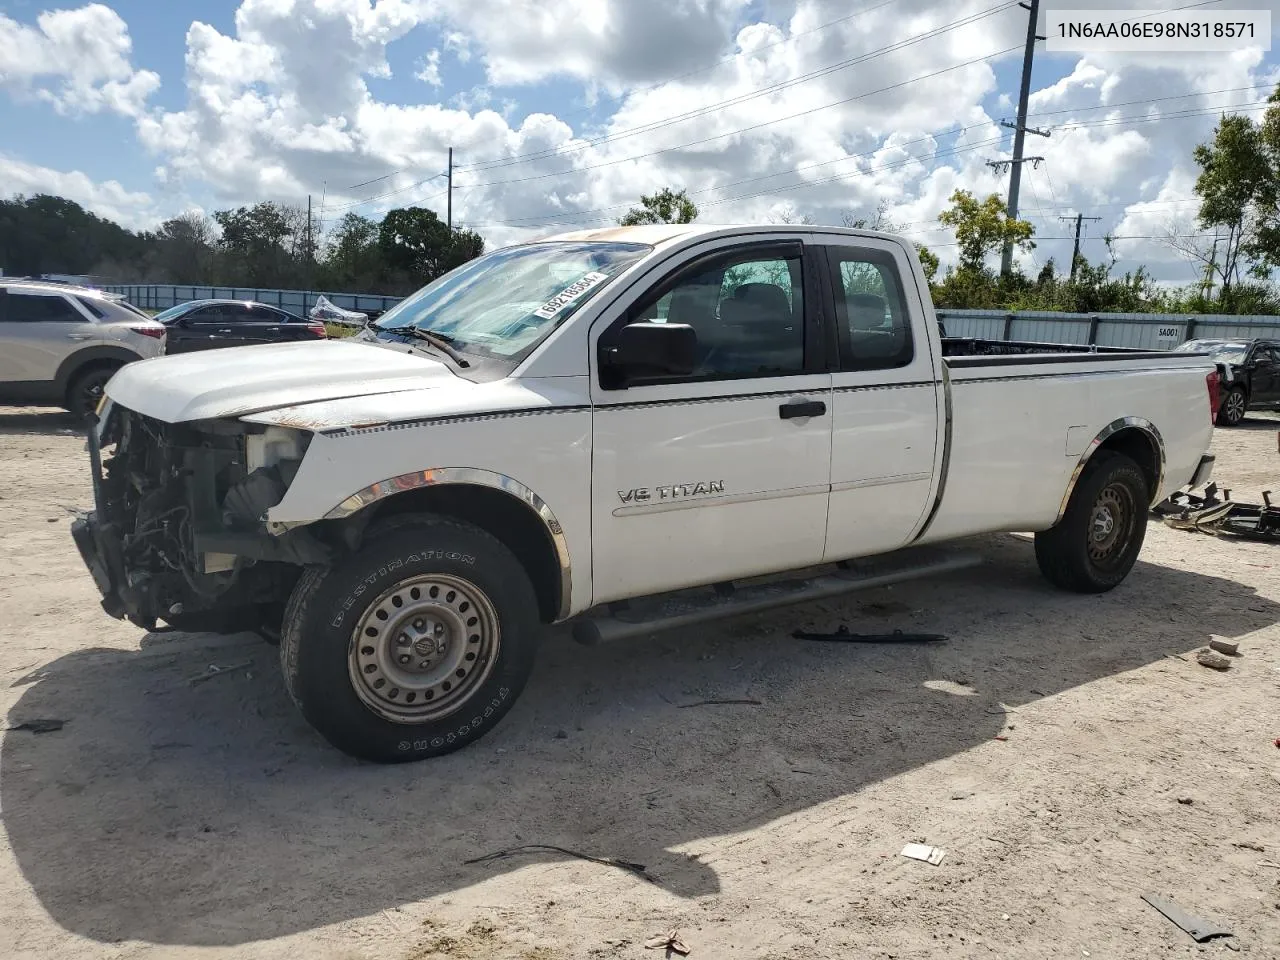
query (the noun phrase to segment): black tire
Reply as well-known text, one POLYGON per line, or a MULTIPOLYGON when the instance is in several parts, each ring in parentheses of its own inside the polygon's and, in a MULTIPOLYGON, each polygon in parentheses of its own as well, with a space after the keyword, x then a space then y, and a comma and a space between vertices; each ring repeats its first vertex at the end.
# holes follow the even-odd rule
POLYGON ((1216 423, 1221 426, 1232 427, 1239 425, 1244 419, 1247 411, 1248 402, 1246 392, 1240 385, 1230 388, 1223 394, 1216 419, 1216 423))
POLYGON ((309 568, 296 585, 285 613, 280 655, 286 687, 306 719, 335 747, 353 757, 383 763, 413 761, 450 753, 485 735, 512 706, 532 670, 540 628, 536 597, 528 575, 511 551, 489 534, 467 524, 432 516, 409 516, 372 530, 361 549, 330 568, 309 568), (415 662, 402 666, 404 656, 415 662))
POLYGON ((68 388, 66 400, 66 409, 81 423, 85 422, 91 414, 95 413, 106 384, 120 367, 120 364, 98 364, 78 373, 71 380, 68 388))
POLYGON ((1077 485, 1061 521, 1054 527, 1035 535, 1035 555, 1042 574, 1055 586, 1078 593, 1102 593, 1112 589, 1124 580, 1135 564, 1145 539, 1150 494, 1147 480, 1135 462, 1122 454, 1103 450, 1091 459, 1077 485))

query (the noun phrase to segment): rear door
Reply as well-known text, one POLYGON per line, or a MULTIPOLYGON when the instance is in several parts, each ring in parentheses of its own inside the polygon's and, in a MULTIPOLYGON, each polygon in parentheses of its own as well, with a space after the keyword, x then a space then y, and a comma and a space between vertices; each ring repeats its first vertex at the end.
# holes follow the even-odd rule
POLYGON ((66 358, 81 348, 103 339, 102 330, 85 311, 62 294, 9 288, 4 296, 3 312, 0 316, 0 383, 46 383, 56 380, 59 367, 66 358))
POLYGON ((827 289, 838 361, 833 372, 831 497, 824 559, 832 561, 890 551, 906 544, 924 519, 934 496, 942 443, 943 399, 924 319, 926 313, 915 283, 915 269, 897 243, 852 237, 848 243, 834 241, 826 247, 827 289))
POLYGON ((283 333, 283 318, 281 314, 265 306, 253 304, 231 304, 233 319, 232 326, 234 339, 237 345, 251 345, 277 342, 286 338, 283 333))
POLYGON ((1265 404, 1280 402, 1280 352, 1275 345, 1263 343, 1255 347, 1251 360, 1250 378, 1252 391, 1251 402, 1265 404))
POLYGON ((262 307, 276 318, 277 326, 275 337, 277 341, 289 342, 296 341, 310 341, 318 338, 309 321, 274 308, 262 307))

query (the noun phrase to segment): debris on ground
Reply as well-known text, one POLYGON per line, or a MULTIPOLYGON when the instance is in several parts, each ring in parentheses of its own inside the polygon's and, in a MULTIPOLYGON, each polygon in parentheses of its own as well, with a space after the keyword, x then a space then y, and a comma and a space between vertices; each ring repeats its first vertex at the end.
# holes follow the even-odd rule
POLYGON ((1213 650, 1225 655, 1232 656, 1238 655, 1239 642, 1235 641, 1228 641, 1215 638, 1210 640, 1209 647, 1213 650))
POLYGON ((1152 513, 1162 518, 1167 525, 1175 529, 1192 530, 1223 537, 1268 542, 1280 542, 1280 509, 1271 505, 1271 490, 1263 491, 1263 505, 1232 501, 1229 489, 1222 489, 1222 499, 1217 498, 1218 488, 1212 483, 1205 488, 1205 497, 1200 497, 1184 492, 1176 492, 1164 501, 1152 508, 1152 513))
POLYGON ((1232 937, 1232 933, 1205 920, 1189 914, 1171 900, 1156 894, 1143 894, 1142 899, 1191 936, 1196 941, 1202 943, 1218 937, 1232 937))
POLYGON ((846 625, 841 625, 835 632, 825 633, 796 630, 791 634, 795 639, 824 642, 889 643, 938 643, 945 642, 949 639, 946 635, 925 633, 906 633, 896 628, 892 633, 862 634, 851 633, 846 625))
POLYGON ((1186 805, 1188 806, 1193 805, 1194 801, 1192 797, 1177 797, 1177 803, 1181 805, 1186 805))
POLYGON ((737 698, 735 699, 708 699, 679 705, 679 708, 687 708, 710 705, 753 705, 758 706, 763 705, 762 701, 749 698, 737 698))
POLYGON ((680 938, 678 929, 673 928, 665 933, 649 939, 644 945, 646 949, 665 949, 676 954, 683 956, 689 955, 690 949, 680 938))
POLYGON ((188 678, 187 683, 191 686, 195 686, 215 677, 246 669, 253 666, 253 660, 222 667, 216 664, 210 664, 204 672, 188 678))
POLYGON ((1261 853, 1265 852, 1265 847, 1259 844, 1246 841, 1235 842, 1231 845, 1237 848, 1249 850, 1261 853))
POLYGON ((65 726, 65 721, 61 719, 49 718, 42 718, 23 721, 6 727, 6 731, 26 731, 38 734, 52 732, 60 730, 65 726))
POLYGON ((901 856, 929 863, 936 866, 941 863, 946 854, 945 850, 930 845, 915 843, 908 843, 901 852, 901 856))
POLYGON ((1223 671, 1230 669, 1231 664, 1230 659, 1222 654, 1207 647, 1197 651, 1196 660, 1200 665, 1216 670, 1223 671))
POLYGON ((541 844, 528 844, 499 851, 476 858, 463 861, 464 865, 470 865, 510 858, 532 852, 556 852, 584 861, 619 868, 635 874, 650 882, 656 882, 654 877, 649 874, 645 865, 610 857, 597 857, 555 845, 541 844))

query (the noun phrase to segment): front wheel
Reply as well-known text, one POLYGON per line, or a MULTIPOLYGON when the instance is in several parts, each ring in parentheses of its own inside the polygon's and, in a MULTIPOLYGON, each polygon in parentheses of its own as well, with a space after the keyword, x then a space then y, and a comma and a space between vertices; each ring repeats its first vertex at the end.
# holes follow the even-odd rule
POLYGON ((1218 424, 1224 426, 1237 426, 1244 420, 1248 405, 1246 393, 1241 387, 1233 387, 1228 390, 1222 400, 1217 419, 1218 424))
POLYGON ((66 400, 66 407, 79 422, 86 422, 90 415, 95 413, 102 398, 107 384, 118 369, 118 366, 97 366, 78 374, 71 382, 66 400))
POLYGON ((488 732, 511 707, 531 672, 540 625, 534 591, 523 567, 503 544, 477 528, 441 518, 407 517, 369 537, 362 549, 331 568, 308 570, 297 584, 286 611, 281 646, 281 661, 288 690, 308 721, 335 747, 357 758, 387 763, 424 759, 457 750, 488 732))
POLYGON ((1145 538, 1149 493, 1146 479, 1136 463, 1124 455, 1108 451, 1101 451, 1093 457, 1079 481, 1061 521, 1055 527, 1035 535, 1035 555, 1042 574, 1056 586, 1079 593, 1102 593, 1110 590, 1124 580, 1136 562, 1145 538))

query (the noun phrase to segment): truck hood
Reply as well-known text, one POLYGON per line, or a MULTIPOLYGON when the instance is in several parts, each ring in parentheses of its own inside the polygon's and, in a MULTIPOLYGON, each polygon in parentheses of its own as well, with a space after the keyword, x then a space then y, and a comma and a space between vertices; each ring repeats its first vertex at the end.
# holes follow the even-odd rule
POLYGON ((234 417, 280 407, 436 387, 461 382, 444 364, 396 345, 382 345, 325 340, 306 343, 262 345, 216 349, 126 364, 109 382, 105 391, 111 401, 146 416, 170 423, 234 417))

